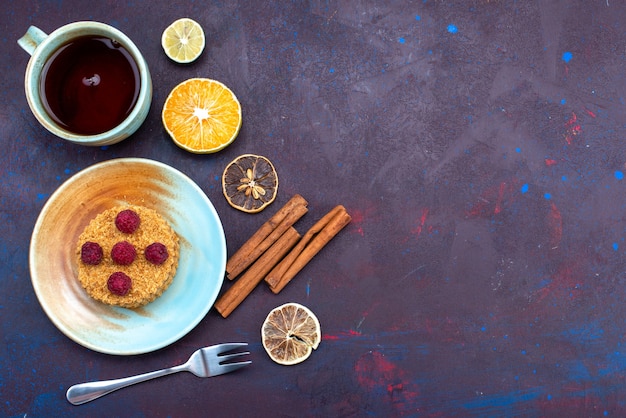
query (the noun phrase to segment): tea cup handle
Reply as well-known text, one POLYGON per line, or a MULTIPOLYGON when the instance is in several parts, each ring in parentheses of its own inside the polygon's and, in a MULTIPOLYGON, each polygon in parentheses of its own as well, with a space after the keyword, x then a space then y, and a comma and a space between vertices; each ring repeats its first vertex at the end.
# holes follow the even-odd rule
POLYGON ((45 32, 34 26, 30 26, 25 35, 17 41, 20 46, 31 56, 34 52, 35 48, 48 36, 45 32))

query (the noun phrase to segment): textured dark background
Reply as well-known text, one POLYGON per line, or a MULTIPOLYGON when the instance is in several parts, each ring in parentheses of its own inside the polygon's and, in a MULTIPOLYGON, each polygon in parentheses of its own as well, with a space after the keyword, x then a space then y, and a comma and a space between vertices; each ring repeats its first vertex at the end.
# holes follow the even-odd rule
POLYGON ((626 415, 625 205, 626 57, 626 5, 619 0, 541 1, 486 0, 344 1, 8 1, 1 6, 0 151, 0 321, 0 415, 5 416, 422 416, 426 417, 519 416, 622 417, 626 415), (226 321, 213 311, 185 338, 157 352, 133 357, 110 356, 89 351, 60 334, 41 309, 29 280, 28 247, 32 229, 43 204, 63 181, 96 162, 126 156, 152 158, 178 168, 198 183, 215 205, 223 223, 230 255, 295 192, 310 201, 310 213, 296 225, 301 232, 337 203, 345 205, 354 220, 279 296, 260 286, 226 321), (40 127, 28 109, 22 86, 28 56, 15 42, 33 24, 47 32, 75 20, 98 20, 119 28, 133 39, 145 56, 152 72, 155 93, 149 117, 137 133, 119 145, 91 148, 64 143, 40 127), (232 145, 216 155, 196 156, 177 148, 161 127, 160 112, 168 92, 179 82, 195 76, 219 79, 236 92, 245 113, 241 133, 232 145), (65 389, 80 381, 119 377, 181 363, 197 347, 236 339, 250 342, 254 365, 235 374, 203 380, 190 375, 178 375, 132 387, 78 408, 64 399, 65 389), (303 302, 320 316, 324 337, 319 349, 306 362, 294 367, 277 366, 264 354, 258 330, 268 311, 286 301, 303 302), (278 200, 263 213, 251 216, 230 208, 221 194, 219 178, 226 164, 241 153, 257 153, 272 159, 281 178, 278 200), (160 50, 161 31, 174 20, 186 16, 196 19, 205 29, 208 44, 199 61, 187 66, 175 65, 160 50))

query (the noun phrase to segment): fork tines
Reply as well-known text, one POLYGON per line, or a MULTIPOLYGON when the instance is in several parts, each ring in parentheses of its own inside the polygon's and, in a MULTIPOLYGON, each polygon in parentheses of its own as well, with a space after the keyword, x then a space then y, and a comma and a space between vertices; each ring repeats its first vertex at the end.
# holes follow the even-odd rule
POLYGON ((236 362, 230 361, 249 354, 251 353, 249 351, 241 352, 231 352, 239 348, 246 347, 249 343, 226 343, 206 348, 205 350, 215 351, 215 353, 219 361, 219 366, 222 373, 228 373, 252 363, 250 360, 236 362))

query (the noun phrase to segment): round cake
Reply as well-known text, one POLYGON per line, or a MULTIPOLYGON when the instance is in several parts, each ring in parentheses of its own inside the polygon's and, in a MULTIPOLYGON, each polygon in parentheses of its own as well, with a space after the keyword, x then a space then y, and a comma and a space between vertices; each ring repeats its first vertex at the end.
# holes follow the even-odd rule
POLYGON ((128 308, 136 308, 151 302, 161 295, 170 285, 176 272, 179 256, 179 238, 166 220, 154 210, 140 206, 132 205, 114 207, 99 214, 89 223, 79 238, 76 249, 79 282, 91 297, 103 303, 128 308))

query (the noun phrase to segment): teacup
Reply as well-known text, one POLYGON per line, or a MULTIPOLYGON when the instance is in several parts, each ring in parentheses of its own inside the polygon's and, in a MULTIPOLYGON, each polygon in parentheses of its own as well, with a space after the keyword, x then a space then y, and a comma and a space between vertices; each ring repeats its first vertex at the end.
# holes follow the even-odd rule
POLYGON ((136 45, 122 32, 106 24, 92 21, 82 21, 68 24, 57 29, 48 35, 37 27, 31 26, 23 37, 18 40, 18 44, 31 55, 25 74, 25 92, 30 109, 38 121, 49 131, 59 137, 78 144, 96 146, 110 145, 123 140, 136 131, 147 117, 152 97, 152 83, 147 63, 136 45))

